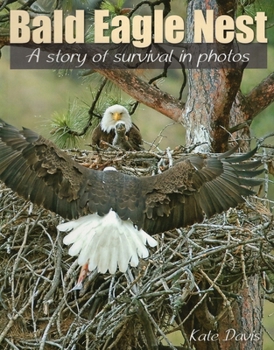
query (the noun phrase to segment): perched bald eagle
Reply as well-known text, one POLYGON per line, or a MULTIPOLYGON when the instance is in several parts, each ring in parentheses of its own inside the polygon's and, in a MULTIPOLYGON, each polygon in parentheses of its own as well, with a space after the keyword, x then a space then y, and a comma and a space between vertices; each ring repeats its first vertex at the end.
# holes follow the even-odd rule
POLYGON ((116 104, 106 109, 106 110, 100 123, 94 130, 92 136, 92 145, 96 145, 101 148, 105 148, 103 142, 107 142, 108 144, 112 144, 115 137, 115 127, 117 122, 120 121, 124 122, 126 133, 127 141, 131 146, 132 150, 136 150, 138 151, 142 149, 142 138, 138 127, 133 123, 129 114, 126 108, 120 105, 116 104))
POLYGON ((143 177, 130 176, 114 170, 98 171, 81 166, 51 142, 32 131, 24 128, 20 131, 0 119, 0 178, 9 187, 23 197, 72 221, 59 225, 60 231, 70 231, 64 239, 65 244, 72 244, 69 253, 78 257, 79 265, 88 264, 89 271, 97 268, 99 272, 115 273, 118 267, 120 271, 125 272, 129 264, 136 266, 140 257, 144 258, 148 256, 146 245, 155 246, 156 242, 150 235, 203 221, 204 215, 210 217, 244 201, 243 197, 254 193, 245 186, 257 186, 261 181, 253 178, 262 171, 257 169, 261 163, 257 161, 244 162, 255 154, 257 148, 243 156, 230 156, 237 148, 221 156, 208 157, 200 155, 190 155, 177 162, 173 167, 158 175, 143 177))

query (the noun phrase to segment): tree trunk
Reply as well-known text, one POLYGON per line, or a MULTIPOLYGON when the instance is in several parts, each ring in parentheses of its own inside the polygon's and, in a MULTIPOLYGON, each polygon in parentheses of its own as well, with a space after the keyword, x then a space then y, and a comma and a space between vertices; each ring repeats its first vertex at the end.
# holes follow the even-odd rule
MULTIPOLYGON (((228 132, 230 119, 230 111, 241 82, 242 76, 242 68, 235 69, 219 68, 217 69, 193 69, 188 71, 189 92, 185 108, 182 117, 182 121, 186 128, 186 143, 191 144, 201 142, 205 143, 197 150, 204 151, 209 151, 222 152, 227 151, 229 134, 228 132)), ((187 41, 190 43, 194 41, 194 10, 202 9, 205 16, 205 10, 213 9, 215 18, 221 15, 228 14, 234 17, 236 6, 236 1, 228 1, 223 5, 218 5, 217 0, 204 1, 198 0, 194 0, 189 2, 187 14, 187 41)), ((229 44, 217 47, 219 52, 229 51, 233 46, 229 44)))
MULTIPOLYGON (((215 291, 213 296, 202 301, 195 296, 181 312, 181 319, 185 318, 195 305, 199 305, 193 315, 185 325, 190 344, 197 350, 233 350, 262 349, 262 329, 260 320, 262 316, 262 305, 260 297, 260 280, 259 275, 255 275, 245 279, 241 284, 233 284, 234 301, 224 307, 224 299, 215 291)), ((239 89, 242 77, 242 69, 222 69, 194 69, 188 71, 189 92, 185 108, 182 115, 182 120, 186 128, 186 144, 205 143, 197 148, 196 151, 204 151, 223 152, 227 150, 230 135, 228 131, 230 127, 247 121, 245 110, 239 110, 241 95, 239 89)), ((188 3, 187 19, 188 37, 188 42, 193 42, 194 9, 202 9, 205 14, 205 9, 213 9, 216 17, 227 13, 234 18, 237 1, 193 0, 188 3)), ((240 135, 249 136, 249 128, 243 128, 240 135)))
POLYGON ((257 274, 248 278, 238 285, 234 284, 230 294, 234 296, 229 303, 225 303, 223 298, 219 293, 215 292, 208 298, 199 304, 199 298, 193 298, 181 312, 181 319, 185 318, 190 311, 194 308, 195 312, 185 325, 185 329, 190 344, 197 350, 258 350, 263 348, 262 325, 261 326, 262 312, 262 303, 260 297, 260 279, 257 274))

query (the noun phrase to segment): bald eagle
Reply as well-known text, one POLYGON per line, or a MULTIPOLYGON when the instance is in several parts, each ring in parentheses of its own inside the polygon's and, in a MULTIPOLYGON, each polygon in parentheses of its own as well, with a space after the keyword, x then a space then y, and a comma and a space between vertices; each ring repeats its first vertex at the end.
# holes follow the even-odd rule
POLYGON ((97 269, 100 273, 120 271, 125 272, 129 265, 137 266, 139 259, 149 256, 146 244, 153 247, 157 243, 151 235, 199 222, 204 219, 204 213, 208 217, 226 210, 244 201, 244 197, 254 193, 246 187, 258 185, 261 181, 253 178, 262 171, 257 169, 261 161, 246 161, 255 154, 256 149, 242 156, 230 156, 237 148, 220 156, 190 155, 181 159, 174 166, 160 174, 154 176, 140 177, 130 176, 114 170, 98 171, 82 166, 48 140, 28 129, 19 130, 0 119, 0 178, 6 185, 25 199, 54 212, 71 221, 59 225, 58 230, 68 232, 63 243, 71 245, 69 253, 74 256, 78 256, 79 265, 87 264, 90 271, 97 269))
POLYGON ((115 137, 115 127, 117 122, 120 121, 124 123, 125 127, 125 133, 127 141, 130 145, 131 150, 136 150, 138 151, 142 149, 142 138, 139 129, 132 121, 128 111, 126 108, 120 105, 116 104, 106 109, 103 115, 103 117, 100 123, 94 130, 92 134, 92 145, 96 145, 101 148, 104 148, 104 142, 107 142, 108 144, 112 144, 115 137))

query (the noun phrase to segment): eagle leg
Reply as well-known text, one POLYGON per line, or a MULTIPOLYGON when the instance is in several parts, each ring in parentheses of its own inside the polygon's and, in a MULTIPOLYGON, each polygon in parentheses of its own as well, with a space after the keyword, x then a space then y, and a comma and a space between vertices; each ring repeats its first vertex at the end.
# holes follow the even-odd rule
POLYGON ((83 286, 83 282, 88 275, 89 275, 88 262, 88 261, 83 265, 82 265, 80 273, 78 278, 77 283, 73 288, 72 290, 81 290, 83 286))
POLYGON ((89 273, 88 264, 88 260, 87 263, 84 264, 81 269, 78 279, 77 283, 82 283, 85 278, 86 278, 89 273))

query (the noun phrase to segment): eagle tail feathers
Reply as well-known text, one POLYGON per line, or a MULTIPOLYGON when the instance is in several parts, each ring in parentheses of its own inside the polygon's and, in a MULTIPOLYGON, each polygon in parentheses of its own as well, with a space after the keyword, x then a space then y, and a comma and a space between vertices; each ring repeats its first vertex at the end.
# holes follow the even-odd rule
POLYGON ((88 262, 89 271, 93 271, 97 267, 98 272, 105 273, 108 271, 112 274, 116 273, 117 268, 122 272, 126 271, 129 264, 134 267, 138 265, 140 258, 147 258, 149 254, 146 244, 152 247, 157 245, 156 240, 145 232, 134 227, 131 221, 127 221, 121 220, 117 214, 112 209, 106 216, 102 217, 96 214, 91 214, 80 218, 76 220, 61 224, 57 228, 61 231, 70 232, 64 238, 64 243, 68 245, 72 244, 69 250, 69 254, 73 256, 79 255, 78 260, 79 265, 83 265, 88 262))

